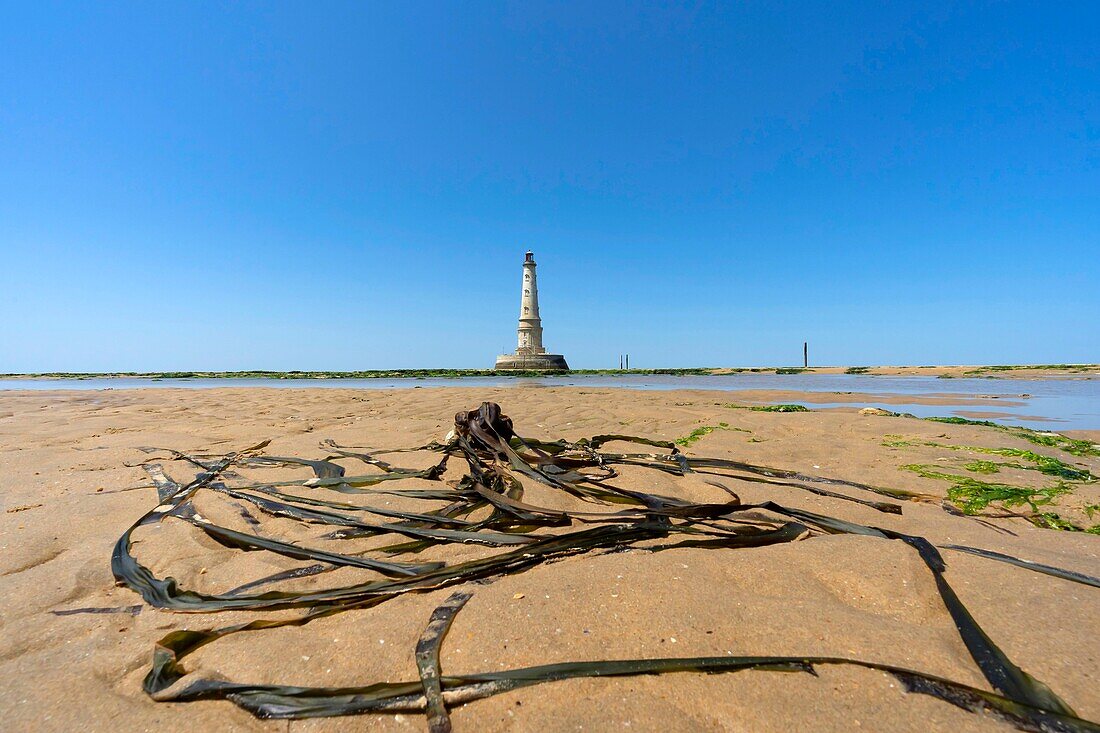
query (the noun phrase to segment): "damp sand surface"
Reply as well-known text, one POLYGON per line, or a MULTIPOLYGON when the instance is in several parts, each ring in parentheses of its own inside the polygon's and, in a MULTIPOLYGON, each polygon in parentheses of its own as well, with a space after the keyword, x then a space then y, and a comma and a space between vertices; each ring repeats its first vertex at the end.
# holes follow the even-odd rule
MULTIPOLYGON (((857 404, 805 413, 768 413, 731 407, 728 393, 517 386, 404 390, 299 389, 117 390, 106 392, 5 392, 0 397, 0 707, 5 730, 295 731, 424 730, 422 715, 261 722, 226 701, 158 705, 140 690, 155 641, 173 630, 210 628, 265 617, 263 613, 178 614, 149 609, 133 592, 114 586, 108 563, 114 540, 157 501, 139 462, 143 445, 219 453, 272 438, 268 454, 324 457, 323 440, 374 448, 418 445, 447 434, 454 412, 497 401, 524 436, 548 439, 620 432, 672 441, 704 426, 721 426, 683 449, 692 455, 721 457, 943 496, 948 485, 898 468, 916 462, 955 471, 975 455, 925 444, 1035 450, 1100 474, 1100 460, 1041 447, 992 428, 858 414, 857 404), (87 608, 118 609, 115 613, 50 613, 87 608)), ((935 590, 934 580, 903 543, 841 534, 756 549, 632 551, 570 558, 478 586, 442 646, 443 673, 458 674, 568 661, 679 656, 802 655, 851 657, 916 669, 986 689, 935 590)), ((988 716, 970 714, 930 697, 902 692, 895 680, 879 672, 828 667, 819 676, 751 671, 712 676, 690 673, 549 683, 478 701, 451 711, 457 731, 657 730, 684 731, 892 730, 1005 731, 1013 728, 988 716)), ((957 552, 944 551, 950 583, 987 633, 1023 669, 1052 687, 1083 718, 1099 721, 1100 590, 957 552)), ((188 670, 258 683, 346 686, 417 679, 412 650, 430 615, 450 590, 419 594, 292 628, 238 635, 188 657, 188 670)), ((743 501, 773 500, 810 511, 923 536, 936 544, 970 545, 1092 575, 1100 575, 1100 536, 1038 528, 1020 519, 975 520, 946 513, 935 503, 906 503, 900 516, 786 487, 733 482, 743 501)), ((192 531, 169 523, 138 538, 133 552, 160 575, 172 575, 185 587, 214 592, 287 568, 286 558, 231 551, 192 531)), ((1100 490, 1091 483, 1058 498, 1058 513, 1086 525, 1086 506, 1100 504, 1100 490)), ((638 474, 623 478, 627 487, 675 496, 684 489, 676 479, 638 474)), ((1052 479, 1035 471, 1004 467, 995 478, 1019 485, 1045 487, 1052 479)), ((1076 431, 1077 438, 1100 441, 1100 431, 1076 431)))

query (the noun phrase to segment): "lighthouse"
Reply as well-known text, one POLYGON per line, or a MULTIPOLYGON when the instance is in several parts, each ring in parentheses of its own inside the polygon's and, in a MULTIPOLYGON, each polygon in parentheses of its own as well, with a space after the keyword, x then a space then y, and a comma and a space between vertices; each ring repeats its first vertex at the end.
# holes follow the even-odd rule
POLYGON ((568 366, 563 355, 546 353, 542 340, 543 332, 539 310, 536 267, 533 252, 528 250, 523 263, 523 275, 519 318, 517 330, 517 348, 514 354, 506 354, 497 357, 495 367, 499 370, 567 370, 568 366))

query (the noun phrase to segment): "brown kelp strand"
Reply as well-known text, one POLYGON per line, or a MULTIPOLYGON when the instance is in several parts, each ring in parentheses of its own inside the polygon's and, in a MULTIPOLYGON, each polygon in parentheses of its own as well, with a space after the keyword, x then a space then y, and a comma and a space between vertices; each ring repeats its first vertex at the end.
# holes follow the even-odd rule
POLYGON ((951 544, 942 546, 943 549, 949 549, 1003 562, 1014 565, 1041 573, 1095 587, 1100 588, 1100 578, 1082 573, 1022 559, 1005 554, 985 549, 951 544))
POLYGON ((443 694, 441 682, 440 648, 443 640, 451 625, 455 616, 472 596, 471 591, 457 591, 433 612, 431 619, 417 643, 415 657, 423 688, 425 703, 425 712, 430 733, 449 733, 452 728, 443 694))
MULTIPOLYGON (((938 501, 937 497, 734 461, 686 456, 673 443, 624 435, 601 435, 573 442, 524 440, 495 403, 455 415, 455 430, 446 442, 376 452, 324 442, 322 458, 262 455, 266 442, 222 457, 158 449, 142 464, 157 490, 158 504, 120 536, 111 559, 115 578, 156 608, 189 613, 299 609, 295 615, 254 619, 222 628, 174 631, 159 641, 143 689, 161 702, 223 698, 263 718, 302 718, 369 713, 424 712, 430 731, 450 731, 448 707, 523 687, 581 677, 755 671, 813 672, 823 665, 849 665, 892 674, 906 692, 929 695, 969 711, 993 715, 1025 731, 1100 731, 1077 715, 1053 690, 1013 663, 985 632, 952 589, 940 551, 923 538, 832 517, 774 501, 745 504, 729 484, 739 481, 806 491, 831 501, 855 502, 888 515, 902 513, 901 505, 822 488, 827 486, 908 501, 938 501), (711 657, 574 662, 453 677, 440 667, 440 649, 450 624, 471 595, 471 582, 488 582, 547 562, 633 548, 659 553, 683 548, 744 549, 808 540, 824 534, 856 534, 905 545, 923 561, 964 645, 992 690, 983 690, 922 672, 852 659, 824 657, 711 657), (189 654, 226 636, 258 630, 305 625, 318 618, 377 606, 402 594, 428 592, 462 585, 432 616, 413 653, 420 680, 400 683, 375 682, 352 688, 265 685, 189 675, 182 663, 189 654), (242 582, 227 591, 212 594, 184 588, 173 577, 159 577, 133 554, 133 533, 164 521, 183 522, 228 548, 271 553, 307 564, 242 582), (620 485, 621 472, 648 470, 699 481, 722 491, 724 501, 701 503, 620 485), (219 498, 247 521, 248 531, 222 526, 201 513, 194 501, 219 498), (355 584, 292 590, 285 585, 301 578, 317 578, 347 567, 367 575, 355 584), (277 520, 291 520, 300 530, 321 529, 327 532, 309 543, 276 538, 277 520), (170 478, 159 460, 181 461, 200 470, 188 484, 170 478), (404 468, 377 455, 435 454, 427 467, 404 468), (615 453, 601 450, 614 441, 659 448, 662 452, 615 453), (569 500, 544 507, 529 489, 535 486, 569 500), (281 479, 257 481, 253 474, 278 470, 281 479), (308 468, 312 478, 286 478, 286 473, 308 468), (468 546, 459 557, 445 554, 451 546, 468 546), (341 460, 371 473, 352 475, 341 460), (388 497, 399 500, 397 508, 377 505, 388 497)), ((950 548, 1086 585, 1097 585, 1089 576, 974 548, 950 548)))

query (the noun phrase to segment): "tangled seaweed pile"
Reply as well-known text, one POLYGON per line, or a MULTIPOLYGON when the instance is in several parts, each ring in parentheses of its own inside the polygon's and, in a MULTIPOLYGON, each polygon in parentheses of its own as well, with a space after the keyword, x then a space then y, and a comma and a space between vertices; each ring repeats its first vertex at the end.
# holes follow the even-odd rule
MULTIPOLYGON (((210 630, 172 632, 159 641, 143 689, 157 701, 229 700, 260 718, 302 718, 371 713, 424 712, 431 731, 450 731, 448 707, 531 685, 572 678, 690 672, 720 673, 747 670, 814 672, 821 665, 848 665, 884 671, 898 680, 906 691, 932 696, 968 711, 990 713, 1026 731, 1098 731, 1097 724, 1081 719, 1052 690, 1015 665, 983 631, 949 585, 941 552, 923 538, 841 520, 772 502, 745 504, 721 479, 781 485, 862 504, 884 513, 901 513, 899 503, 848 496, 824 487, 838 485, 902 501, 931 501, 935 497, 725 460, 684 456, 673 443, 620 435, 602 435, 575 442, 522 439, 495 403, 484 403, 478 410, 458 413, 447 443, 366 453, 327 443, 329 457, 319 460, 260 455, 266 443, 217 458, 167 451, 169 459, 186 461, 200 469, 194 480, 182 485, 167 477, 157 457, 142 463, 158 489, 159 503, 120 537, 111 559, 115 578, 157 608, 186 612, 305 609, 298 615, 261 619, 210 630), (432 616, 414 652, 420 680, 337 688, 272 685, 187 676, 182 660, 199 648, 236 633, 306 624, 320 617, 376 606, 405 593, 425 592, 515 573, 554 559, 633 547, 659 551, 683 547, 727 549, 758 547, 840 532, 905 543, 923 560, 963 641, 992 692, 913 670, 848 658, 775 656, 667 658, 566 663, 456 676, 441 671, 438 650, 452 620, 471 595, 470 585, 457 590, 432 616), (227 547, 263 551, 310 562, 215 595, 181 588, 172 577, 159 578, 132 554, 133 532, 169 519, 186 522, 227 547), (210 491, 265 514, 333 528, 324 540, 365 539, 373 543, 366 550, 343 554, 265 536, 263 523, 242 508, 255 533, 218 525, 196 511, 195 499, 210 491), (677 477, 695 476, 729 495, 723 503, 698 503, 614 485, 622 470, 655 470, 677 477), (378 577, 351 585, 302 591, 258 589, 343 568, 366 569, 378 577), (258 482, 246 479, 240 470, 309 466, 315 478, 258 482), (532 503, 524 496, 533 486, 593 508, 576 512, 532 503), (332 493, 343 495, 433 503, 436 508, 418 512, 341 500, 332 493), (419 451, 438 456, 427 468, 399 468, 378 456, 419 451), (479 546, 486 553, 450 563, 440 553, 456 543, 479 546), (600 448, 620 440, 668 452, 611 453, 600 448), (341 460, 367 464, 370 474, 348 476, 341 460), (454 471, 451 460, 466 462, 466 472, 454 471)), ((950 547, 1099 588, 1096 578, 975 548, 950 547)))

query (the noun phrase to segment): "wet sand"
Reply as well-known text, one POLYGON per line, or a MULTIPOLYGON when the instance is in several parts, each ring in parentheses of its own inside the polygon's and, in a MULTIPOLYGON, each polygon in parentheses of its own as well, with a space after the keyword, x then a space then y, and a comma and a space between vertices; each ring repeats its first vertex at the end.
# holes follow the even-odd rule
MULTIPOLYGON (((962 462, 991 456, 928 446, 923 443, 1030 449, 1100 474, 1100 459, 1077 457, 988 428, 859 414, 855 395, 851 407, 807 413, 766 413, 730 407, 730 393, 514 387, 489 389, 323 390, 236 389, 85 392, 10 392, 0 394, 0 705, 6 730, 215 730, 268 731, 425 730, 422 715, 381 715, 288 722, 257 720, 226 701, 156 704, 140 690, 155 641, 173 629, 202 629, 269 616, 261 613, 177 614, 147 608, 131 613, 52 615, 51 610, 141 605, 140 597, 114 585, 108 559, 116 538, 157 501, 144 470, 126 465, 143 459, 139 446, 227 452, 270 437, 269 454, 323 457, 322 440, 374 448, 416 445, 445 436, 456 411, 498 401, 523 436, 549 439, 619 432, 669 440, 727 422, 684 451, 944 496, 948 483, 898 469, 908 463, 936 465, 963 474, 962 462)), ((473 598, 456 619, 441 655, 445 675, 565 661, 675 656, 776 654, 854 657, 912 668, 988 689, 937 595, 932 577, 905 544, 839 534, 758 549, 640 551, 571 558, 477 587, 473 598)), ((837 668, 810 675, 752 671, 720 675, 680 674, 549 683, 482 700, 451 711, 457 731, 614 730, 728 731, 847 730, 1013 730, 1006 723, 899 689, 895 680, 879 672, 837 668)), ((1100 590, 957 552, 945 551, 950 582, 987 633, 1023 669, 1051 686, 1082 718, 1099 721, 1100 590)), ((412 650, 432 611, 450 590, 400 597, 375 608, 319 619, 305 626, 238 635, 205 648, 186 661, 189 670, 240 681, 335 686, 418 679, 412 650)), ((1092 575, 1100 575, 1100 536, 1038 528, 1020 519, 977 520, 949 515, 936 504, 904 503, 901 517, 787 487, 731 482, 744 502, 771 499, 802 509, 927 537, 932 543, 976 546, 1092 575)), ((230 550, 195 532, 171 524, 138 537, 134 552, 160 575, 171 574, 185 587, 213 593, 294 565, 285 558, 230 550)), ((1100 486, 1089 483, 1056 500, 1058 515, 1088 525, 1085 505, 1100 503, 1100 486)), ((681 480, 647 475, 624 477, 628 487, 696 498, 681 480)), ((1052 479, 1035 471, 1006 468, 990 479, 1022 486, 1050 486, 1052 479)), ((179 462, 166 466, 176 479, 193 478, 179 462)), ((322 575, 297 587, 326 587, 334 578, 322 575)), ((738 404, 766 398, 737 393, 738 404)), ((797 393, 789 401, 813 402, 811 394, 797 393)), ((1097 430, 1077 437, 1100 440, 1097 430)))

